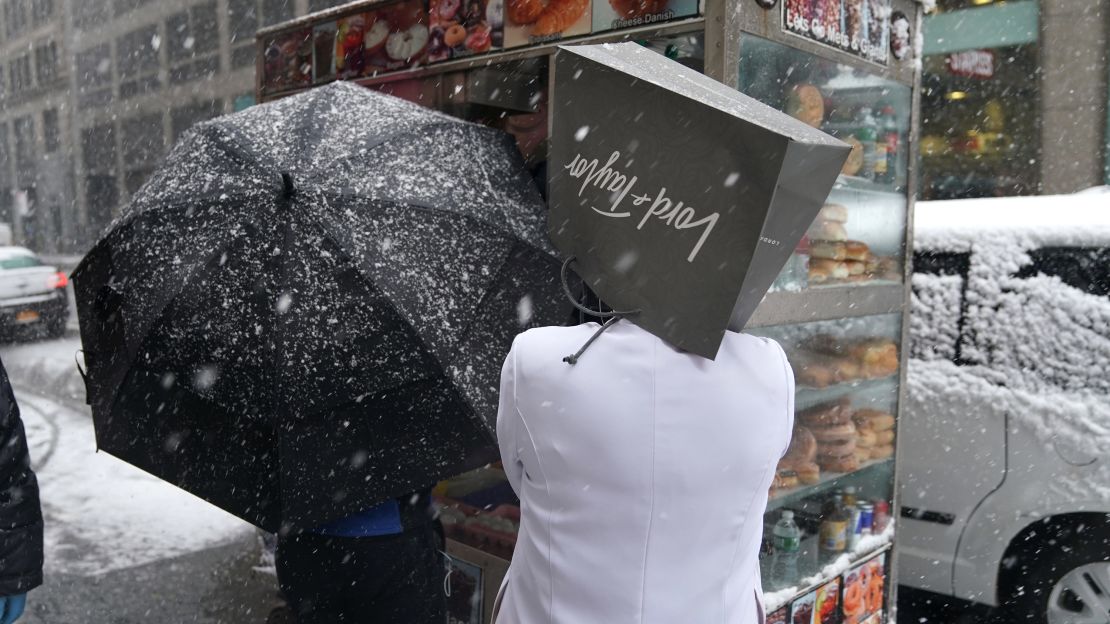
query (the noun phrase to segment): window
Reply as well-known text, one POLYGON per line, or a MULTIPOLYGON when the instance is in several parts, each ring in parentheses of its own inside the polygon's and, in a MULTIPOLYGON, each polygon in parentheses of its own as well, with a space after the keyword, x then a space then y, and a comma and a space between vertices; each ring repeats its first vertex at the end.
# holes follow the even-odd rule
POLYGON ((3 14, 6 34, 9 38, 19 34, 27 27, 27 11, 26 0, 3 0, 3 14))
POLYGON ((13 93, 18 93, 32 88, 31 59, 31 54, 26 54, 12 60, 9 65, 9 71, 11 75, 11 88, 13 93))
POLYGON ((261 0, 262 8, 261 21, 261 25, 268 26, 280 23, 292 19, 294 15, 294 0, 261 0))
POLYGON ((1027 278, 1042 275, 1057 277, 1067 285, 1092 295, 1103 297, 1110 297, 1110 248, 1085 247, 1045 247, 1028 252, 1032 262, 1014 273, 1014 277, 1027 278))
POLYGON ((158 75, 159 65, 158 51, 155 46, 159 40, 156 24, 127 33, 116 40, 117 60, 120 77, 120 97, 125 99, 155 90, 161 86, 161 81, 158 75))
POLYGON ((60 146, 60 133, 58 113, 57 109, 48 109, 43 112, 43 126, 44 152, 51 153, 57 151, 60 146))
POLYGON ((218 48, 217 11, 215 1, 199 4, 170 16, 165 24, 171 81, 176 84, 204 77, 210 77, 219 70, 218 48))
POLYGON ((337 6, 347 3, 350 0, 309 0, 309 11, 314 12, 319 11, 337 6))
POLYGON ((86 90, 107 87, 111 86, 111 72, 112 62, 110 46, 107 42, 79 51, 76 57, 76 77, 79 90, 86 90))
POLYGON ((112 123, 106 123, 88 128, 82 130, 81 140, 82 156, 86 171, 101 173, 108 173, 116 171, 116 152, 114 130, 112 123))
POLYGON ((37 26, 46 22, 54 14, 54 0, 31 0, 32 4, 32 17, 33 23, 37 26))
POLYGON ((208 100, 176 108, 171 111, 171 121, 172 139, 175 143, 184 132, 196 123, 213 118, 221 114, 223 110, 223 103, 218 100, 208 100))
POLYGON ((96 26, 103 23, 109 19, 110 13, 109 0, 81 0, 72 4, 73 18, 74 25, 78 28, 85 29, 96 26))
POLYGON ((81 154, 86 172, 85 185, 85 197, 89 228, 91 232, 96 232, 108 224, 119 199, 116 172, 117 168, 114 126, 110 122, 83 129, 81 135, 81 154))
MULTIPOLYGON (((0 187, 9 187, 10 185, 10 160, 8 142, 8 126, 6 122, 0 121, 0 187)), ((0 202, 8 198, 4 196, 0 196, 0 202)), ((9 219, 0 218, 0 221, 6 221, 9 219)), ((0 188, 0 192, 4 189, 0 188)))
POLYGON ((9 270, 43 266, 41 261, 36 257, 32 255, 18 255, 0 259, 0 269, 9 270))
POLYGON ((159 112, 139 116, 124 121, 121 125, 122 154, 125 171, 124 182, 129 193, 135 193, 153 171, 155 166, 162 157, 164 148, 163 125, 163 114, 159 112))
POLYGON ((152 0, 113 0, 114 15, 119 16, 136 9, 150 2, 152 0))
POLYGON ((35 48, 35 67, 38 84, 41 86, 49 84, 57 77, 57 55, 56 44, 52 41, 35 48))
POLYGON ((253 66, 255 62, 254 37, 258 28, 286 21, 294 17, 294 0, 228 0, 230 41, 232 45, 231 58, 231 66, 233 70, 253 66))
POLYGON ((17 181, 29 181, 34 179, 37 175, 34 124, 33 117, 25 116, 15 119, 13 123, 15 144, 15 152, 17 171, 17 181))

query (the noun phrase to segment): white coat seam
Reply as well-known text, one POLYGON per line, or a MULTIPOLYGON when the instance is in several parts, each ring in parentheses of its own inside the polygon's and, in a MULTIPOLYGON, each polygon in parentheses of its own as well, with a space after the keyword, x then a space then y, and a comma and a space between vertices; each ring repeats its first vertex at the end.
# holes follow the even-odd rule
POLYGON ((644 548, 643 563, 641 567, 641 607, 639 620, 643 622, 646 601, 647 569, 648 553, 652 536, 653 525, 655 517, 655 508, 656 488, 655 479, 656 469, 657 399, 657 389, 658 345, 660 339, 656 338, 652 341, 653 353, 651 370, 652 394, 651 412, 652 452, 651 459, 650 496, 648 524, 644 548))
MULTIPOLYGON (((747 525, 752 507, 759 495, 759 489, 753 494, 745 510, 742 523, 739 529, 734 536, 734 550, 731 558, 729 567, 726 573, 726 578, 731 578, 732 573, 736 563, 736 558, 738 554, 741 541, 740 537, 744 529, 747 525)), ((728 592, 728 583, 727 582, 722 585, 721 603, 722 623, 727 624, 727 611, 725 608, 728 592)), ((763 483, 769 470, 778 463, 778 459, 772 459, 765 467, 761 475, 759 483, 763 483)))
MULTIPOLYGON (((514 408, 528 438, 528 442, 531 446, 543 483, 545 497, 550 500, 549 484, 542 461, 529 426, 523 414, 520 410, 516 395, 517 387, 517 369, 516 355, 514 351, 513 356, 513 378, 514 408)), ((554 578, 552 561, 551 522, 550 514, 546 514, 544 525, 548 554, 547 558, 548 564, 547 574, 549 583, 548 608, 548 621, 553 622, 553 582, 554 578)))

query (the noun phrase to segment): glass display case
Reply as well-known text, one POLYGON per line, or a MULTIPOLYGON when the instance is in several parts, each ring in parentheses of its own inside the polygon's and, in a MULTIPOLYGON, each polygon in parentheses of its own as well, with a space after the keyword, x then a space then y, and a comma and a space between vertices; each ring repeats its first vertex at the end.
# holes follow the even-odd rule
POLYGON ((909 153, 907 147, 911 107, 911 87, 860 68, 820 57, 752 35, 742 42, 739 70, 739 89, 766 104, 779 109, 852 145, 851 153, 828 200, 776 283, 775 289, 793 290, 834 285, 899 282, 902 278, 909 153))
MULTIPOLYGON (((887 621, 892 612, 897 552, 892 548, 897 505, 894 483, 907 311, 906 262, 915 187, 920 62, 913 44, 922 17, 917 0, 668 0, 637 5, 660 10, 633 20, 613 20, 608 1, 592 0, 570 29, 557 34, 558 43, 636 42, 847 142, 853 150, 822 210, 747 326, 748 332, 773 338, 785 348, 796 378, 794 437, 770 491, 761 562, 767 621, 776 624, 868 624, 887 621)), ((546 174, 547 102, 560 98, 547 82, 548 61, 557 44, 550 37, 519 37, 521 29, 498 14, 504 2, 473 3, 485 12, 465 24, 443 12, 444 2, 411 0, 366 0, 259 32, 257 100, 273 99, 326 81, 346 78, 464 118, 501 127, 513 134, 541 188, 546 174), (416 52, 363 49, 339 36, 372 23, 357 17, 374 11, 428 35, 428 46, 416 52)), ((450 622, 490 622, 494 597, 515 546, 520 508, 499 464, 439 483, 433 492, 442 514, 450 560, 450 622)))
POLYGON ((840 576, 843 566, 872 555, 889 544, 893 536, 891 517, 901 350, 902 316, 892 314, 753 329, 751 333, 775 339, 784 348, 794 371, 796 383, 794 430, 790 448, 779 464, 765 516, 765 546, 761 562, 768 609, 777 609, 806 587, 819 585, 840 576), (788 515, 796 544, 783 544, 782 524, 788 515))

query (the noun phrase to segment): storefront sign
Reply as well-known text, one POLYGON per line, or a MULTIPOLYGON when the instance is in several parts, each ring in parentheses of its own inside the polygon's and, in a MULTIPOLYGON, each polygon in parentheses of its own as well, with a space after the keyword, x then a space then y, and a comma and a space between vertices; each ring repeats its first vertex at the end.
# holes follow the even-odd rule
POLYGON ((890 0, 786 0, 783 4, 783 29, 787 32, 810 39, 873 62, 884 64, 888 63, 889 53, 891 7, 890 0))
POLYGON ((994 54, 989 50, 976 49, 953 52, 947 55, 946 64, 949 74, 979 79, 989 79, 993 77, 994 69, 994 54))
POLYGON ((263 60, 261 86, 263 94, 297 90, 339 79, 355 79, 371 77, 464 57, 520 47, 545 45, 569 37, 656 24, 699 15, 699 0, 490 0, 402 0, 388 3, 366 0, 329 19, 316 21, 310 25, 275 32, 260 43, 263 60))
POLYGON ((698 15, 698 0, 595 0, 593 4, 593 32, 597 32, 651 25, 681 18, 698 15))

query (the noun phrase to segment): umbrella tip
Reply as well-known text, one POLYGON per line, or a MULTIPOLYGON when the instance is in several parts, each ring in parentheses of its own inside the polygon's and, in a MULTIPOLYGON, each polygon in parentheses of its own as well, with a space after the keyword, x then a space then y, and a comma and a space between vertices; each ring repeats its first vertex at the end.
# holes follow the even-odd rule
POLYGON ((281 175, 283 186, 283 190, 285 198, 290 198, 294 195, 296 190, 294 186, 293 179, 290 173, 286 172, 282 172, 281 175))

